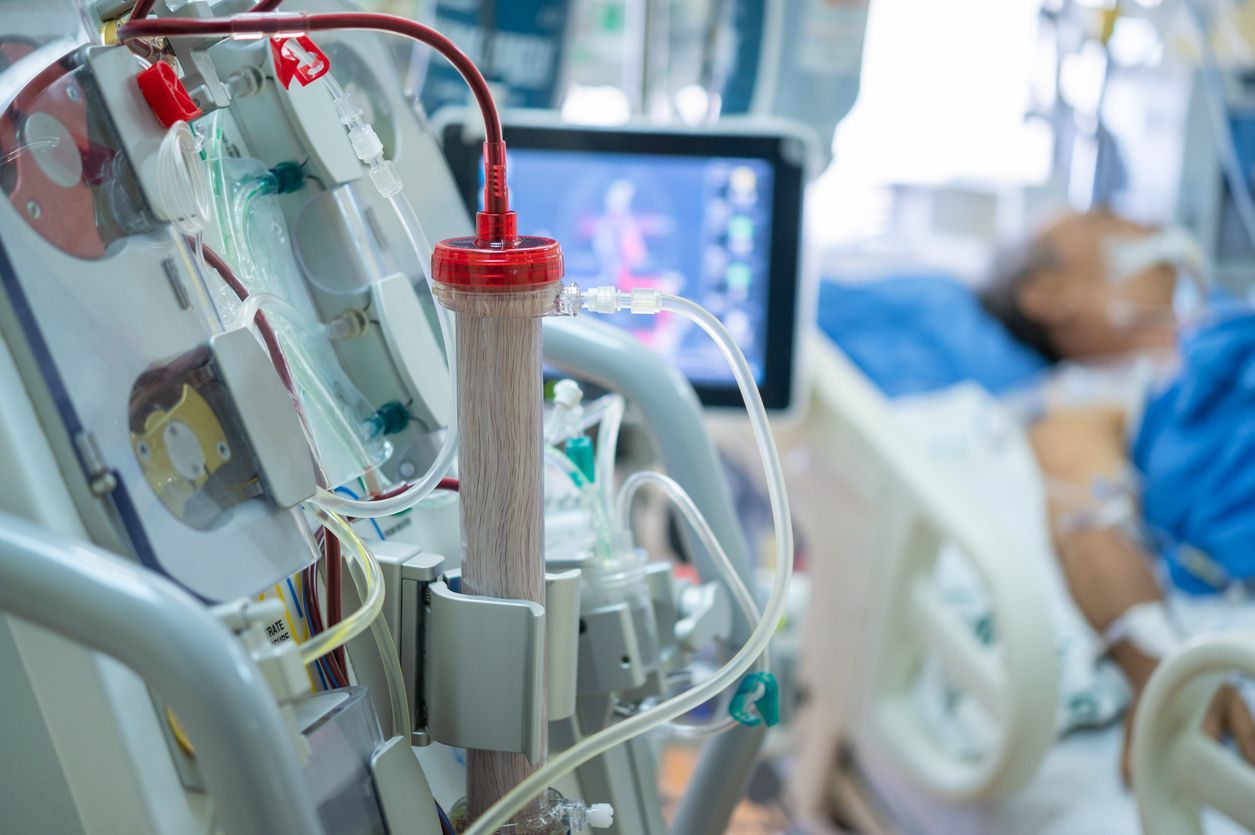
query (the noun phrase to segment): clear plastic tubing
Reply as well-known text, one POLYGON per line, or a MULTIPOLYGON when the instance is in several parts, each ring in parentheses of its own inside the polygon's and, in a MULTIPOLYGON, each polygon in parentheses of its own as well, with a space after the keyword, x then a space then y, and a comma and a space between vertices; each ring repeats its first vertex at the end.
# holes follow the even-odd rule
POLYGON ((590 484, 584 474, 565 453, 549 445, 544 448, 545 464, 572 481, 579 489, 581 498, 588 510, 595 532, 598 546, 611 547, 614 541, 614 531, 601 495, 597 490, 596 485, 590 484))
POLYGON ((336 514, 320 510, 317 515, 322 524, 346 546, 343 550, 344 555, 352 560, 351 571, 356 582, 360 573, 359 592, 363 602, 360 608, 342 619, 339 623, 314 636, 300 646, 301 661, 307 665, 337 649, 367 629, 376 619, 382 608, 384 600, 384 585, 381 568, 374 556, 346 520, 336 514))
MULTIPOLYGON (((625 536, 630 535, 630 508, 636 493, 646 486, 654 486, 661 490, 672 505, 685 519, 715 563, 747 623, 753 624, 759 622, 760 614, 757 604, 703 515, 681 485, 663 474, 651 471, 640 471, 632 475, 624 482, 618 497, 618 517, 625 536)), ((696 725, 673 721, 668 724, 668 730, 677 737, 694 738, 714 735, 732 729, 737 723, 734 717, 726 713, 706 724, 696 725)), ((765 648, 756 665, 755 670, 767 671, 770 665, 769 648, 765 648)))
POLYGON ((621 428, 625 410, 625 402, 622 396, 617 394, 610 394, 598 400, 606 403, 605 411, 601 418, 597 436, 598 442, 596 454, 596 481, 600 489, 604 491, 608 505, 611 501, 613 496, 614 472, 618 438, 621 428))
MULTIPOLYGON (((457 344, 452 316, 444 306, 438 304, 436 310, 450 369, 451 397, 455 405, 455 411, 436 457, 426 473, 402 492, 388 498, 374 501, 355 500, 327 490, 320 490, 315 501, 319 506, 341 514, 358 518, 373 518, 387 516, 409 509, 428 496, 435 490, 439 482, 451 469, 458 453, 459 435, 457 416, 459 396, 457 378, 453 370, 456 366, 457 344)), ((429 264, 432 248, 418 222, 412 206, 403 192, 388 198, 403 226, 411 244, 423 264, 429 264)))
POLYGON ((313 339, 329 339, 331 332, 328 327, 315 321, 279 296, 269 293, 257 292, 249 294, 241 303, 236 312, 234 327, 246 327, 251 325, 257 314, 262 311, 274 314, 303 335, 313 339))
MULTIPOLYGON (((619 523, 626 534, 630 529, 630 511, 632 502, 638 492, 646 486, 653 486, 660 490, 693 530, 702 546, 710 555, 743 615, 748 623, 757 623, 761 616, 757 604, 707 521, 683 487, 673 479, 661 473, 646 470, 634 473, 624 483, 617 498, 617 512, 619 523)), ((769 668, 769 649, 764 649, 758 667, 764 671, 769 668)))
POLYGON ((766 648, 784 612, 794 556, 793 532, 783 472, 761 397, 748 364, 729 332, 712 314, 692 302, 672 295, 653 292, 634 310, 652 314, 664 309, 689 318, 714 340, 727 359, 745 401, 753 433, 762 456, 774 524, 777 553, 773 584, 763 615, 744 646, 712 676, 684 692, 581 741, 552 758, 480 816, 463 835, 488 835, 508 820, 533 797, 586 762, 635 737, 648 732, 687 713, 734 684, 749 669, 766 648))

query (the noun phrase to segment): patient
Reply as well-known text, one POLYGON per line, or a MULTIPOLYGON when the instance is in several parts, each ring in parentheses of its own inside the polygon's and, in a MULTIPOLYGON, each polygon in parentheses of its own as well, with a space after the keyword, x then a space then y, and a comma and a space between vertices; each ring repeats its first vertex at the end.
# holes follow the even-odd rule
MULTIPOLYGON (((1177 265, 1190 258, 1182 239, 1103 213, 1064 216, 1005 261, 980 301, 1015 337, 1051 363, 1134 367, 1136 357, 1150 373, 1125 375, 1146 391, 1142 398, 1102 382, 1074 401, 1049 399, 1028 432, 1051 493, 1050 511, 1056 550, 1074 599, 1093 628, 1108 639, 1112 659, 1122 668, 1137 697, 1160 658, 1178 641, 1162 604, 1161 578, 1191 593, 1215 592, 1255 577, 1255 319, 1245 316, 1179 333, 1173 302, 1179 290, 1177 265)), ((1206 722, 1214 735, 1232 738, 1243 757, 1255 763, 1255 724, 1244 700, 1230 687, 1221 690, 1206 722)), ((1123 764, 1128 775, 1128 733, 1123 764)))

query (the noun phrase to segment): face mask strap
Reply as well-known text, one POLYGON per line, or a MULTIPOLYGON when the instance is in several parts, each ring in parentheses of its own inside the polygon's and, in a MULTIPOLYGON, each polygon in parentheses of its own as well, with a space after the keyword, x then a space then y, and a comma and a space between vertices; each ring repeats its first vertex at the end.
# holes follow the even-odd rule
POLYGON ((1150 269, 1162 266, 1173 266, 1192 276, 1201 277, 1206 274, 1206 257, 1198 242, 1190 232, 1179 226, 1169 226, 1149 235, 1133 239, 1118 239, 1106 241, 1103 246, 1107 270, 1107 278, 1114 283, 1123 284, 1150 269))

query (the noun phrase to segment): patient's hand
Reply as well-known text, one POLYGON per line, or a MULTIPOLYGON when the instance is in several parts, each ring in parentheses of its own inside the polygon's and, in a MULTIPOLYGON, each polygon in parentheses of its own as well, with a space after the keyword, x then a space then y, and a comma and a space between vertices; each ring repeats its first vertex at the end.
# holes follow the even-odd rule
MULTIPOLYGON (((1249 763, 1255 764, 1255 720, 1249 705, 1237 688, 1226 684, 1218 690, 1203 721, 1203 728, 1209 736, 1221 742, 1232 740, 1243 758, 1249 763)), ((1125 733, 1121 767, 1125 786, 1131 785, 1131 742, 1134 717, 1140 700, 1141 689, 1139 687, 1125 719, 1125 733)))

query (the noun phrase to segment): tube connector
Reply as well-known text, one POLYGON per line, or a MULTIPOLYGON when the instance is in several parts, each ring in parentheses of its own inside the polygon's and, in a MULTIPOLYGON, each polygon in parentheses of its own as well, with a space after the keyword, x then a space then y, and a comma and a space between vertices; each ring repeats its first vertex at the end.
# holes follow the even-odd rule
POLYGON ((622 291, 612 286, 599 286, 584 291, 581 300, 581 308, 595 313, 610 314, 626 310, 634 314, 658 314, 661 310, 661 296, 658 290, 650 288, 635 288, 629 291, 622 291))
POLYGON ((339 84, 331 83, 334 106, 339 120, 344 127, 355 156, 368 167, 371 181, 379 193, 387 199, 401 192, 402 184, 390 161, 384 158, 384 147, 382 141, 372 126, 364 120, 362 111, 339 84))
POLYGON ((586 804, 578 800, 568 800, 566 804, 566 821, 572 833, 581 833, 591 829, 607 829, 613 826, 614 820, 614 810, 612 805, 608 803, 602 803, 586 804))

